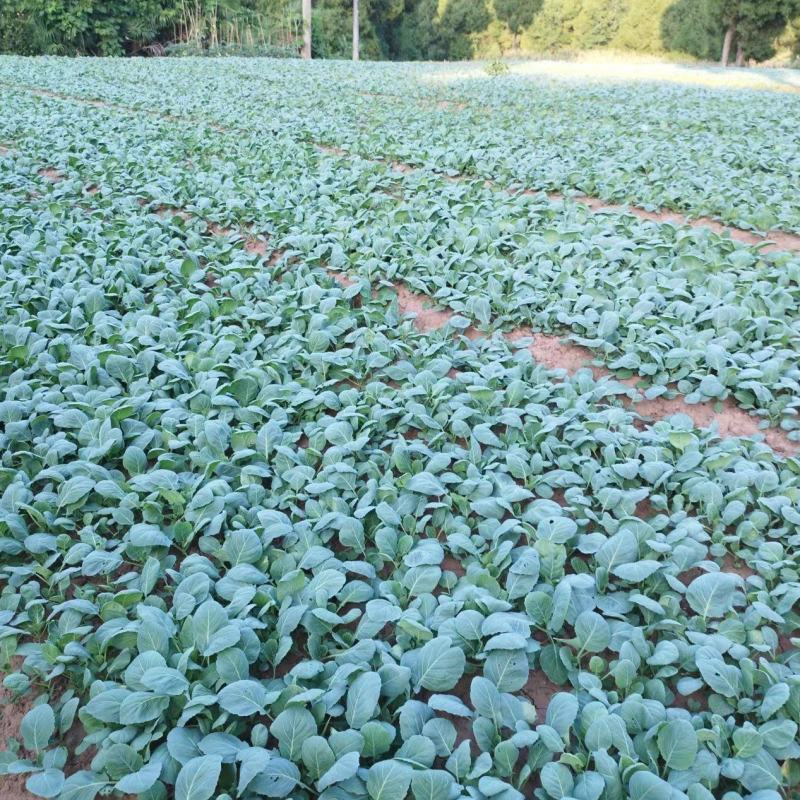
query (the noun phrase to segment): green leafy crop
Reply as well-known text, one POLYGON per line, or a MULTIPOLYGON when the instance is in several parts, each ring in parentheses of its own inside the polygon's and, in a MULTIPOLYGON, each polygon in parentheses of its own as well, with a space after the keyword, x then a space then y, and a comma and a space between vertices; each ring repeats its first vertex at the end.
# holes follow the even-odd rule
MULTIPOLYGON (((347 137, 391 134, 349 116, 362 94, 441 74, 440 68, 288 64, 271 61, 29 61, 0 59, 4 111, 0 125, 0 487, 0 659, 5 713, 19 707, 20 729, 0 755, 0 783, 21 775, 33 795, 64 800, 133 795, 147 800, 279 797, 331 800, 562 800, 781 800, 798 791, 800 708, 800 462, 756 441, 696 428, 685 414, 646 423, 622 401, 635 392, 615 379, 547 370, 499 332, 521 325, 567 333, 623 377, 638 373, 651 396, 674 391, 693 403, 733 399, 789 432, 797 431, 798 259, 791 253, 766 254, 709 233, 487 188, 479 181, 448 183, 440 161, 411 174, 381 162, 321 151, 310 140, 324 123, 347 137), (457 315, 437 332, 421 333, 399 309, 395 280, 428 294, 457 315), (31 87, 112 103, 106 107, 30 92, 31 87)), ((397 125, 405 147, 435 154, 443 111, 432 104, 397 125)), ((488 78, 462 91, 509 94, 524 109, 532 87, 488 78)), ((540 90, 568 106, 574 99, 555 84, 540 90)), ((645 100, 613 92, 635 115, 645 100)), ((487 130, 475 116, 462 136, 487 130)), ((742 189, 716 175, 726 193, 742 189)))

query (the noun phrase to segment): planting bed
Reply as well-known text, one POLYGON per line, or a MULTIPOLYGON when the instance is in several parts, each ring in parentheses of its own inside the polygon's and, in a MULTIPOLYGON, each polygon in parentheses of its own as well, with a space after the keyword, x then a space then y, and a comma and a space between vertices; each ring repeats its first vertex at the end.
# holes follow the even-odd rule
POLYGON ((769 92, 458 75, 453 67, 218 60, 2 60, 0 64, 0 664, 0 797, 290 798, 334 800, 518 800, 776 800, 796 796, 800 777, 800 458, 800 286, 797 97, 769 92))

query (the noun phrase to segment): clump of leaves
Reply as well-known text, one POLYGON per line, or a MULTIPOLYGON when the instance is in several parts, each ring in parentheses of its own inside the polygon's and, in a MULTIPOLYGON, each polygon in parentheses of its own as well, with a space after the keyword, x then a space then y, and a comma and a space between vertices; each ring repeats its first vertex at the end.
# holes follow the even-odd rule
POLYGON ((494 77, 507 74, 510 72, 509 64, 499 59, 496 59, 486 64, 485 69, 486 74, 494 77))

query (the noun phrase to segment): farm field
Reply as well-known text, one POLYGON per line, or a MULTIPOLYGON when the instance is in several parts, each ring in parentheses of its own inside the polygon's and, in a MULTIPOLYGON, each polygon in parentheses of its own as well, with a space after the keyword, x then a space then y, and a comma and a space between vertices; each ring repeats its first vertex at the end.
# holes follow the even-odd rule
POLYGON ((655 81, 515 65, 510 74, 490 78, 479 66, 216 59, 0 59, 0 673, 0 798, 296 798, 300 800, 523 800, 790 800, 800 791, 800 97, 778 71, 759 73, 746 88, 699 69, 655 81))

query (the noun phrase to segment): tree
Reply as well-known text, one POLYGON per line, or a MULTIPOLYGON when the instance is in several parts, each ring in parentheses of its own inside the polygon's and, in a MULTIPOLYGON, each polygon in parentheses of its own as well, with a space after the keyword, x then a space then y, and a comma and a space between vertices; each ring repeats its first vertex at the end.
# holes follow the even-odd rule
POLYGON ((496 17, 507 25, 514 37, 514 48, 519 46, 519 36, 523 29, 531 25, 537 12, 541 9, 543 0, 494 0, 494 9, 496 17))
POLYGON ((457 60, 462 59, 470 59, 473 55, 473 44, 471 36, 484 30, 492 20, 484 0, 445 0, 444 7, 438 18, 438 29, 445 51, 445 58, 457 60))
POLYGON ((721 58, 721 66, 728 66, 734 40, 737 46, 736 64, 742 66, 746 58, 766 59, 773 53, 772 44, 775 38, 793 17, 800 12, 800 0, 714 0, 720 5, 721 17, 725 26, 721 58))
POLYGON ((581 10, 574 22, 574 46, 580 49, 589 49, 607 46, 618 32, 621 21, 628 11, 628 5, 627 0, 583 0, 581 10))
MULTIPOLYGON (((703 0, 678 0, 674 3, 670 0, 660 16, 658 24, 662 46, 669 51, 687 53, 704 60, 717 60, 720 54, 719 43, 725 33, 725 26, 721 18, 719 4, 703 0)), ((632 28, 627 33, 632 37, 637 32, 632 28)))
POLYGON ((359 0, 353 0, 353 22, 352 45, 352 61, 359 61, 360 53, 359 4, 359 0))
POLYGON ((303 36, 302 58, 306 59, 311 59, 312 55, 312 4, 311 0, 302 0, 303 36))

